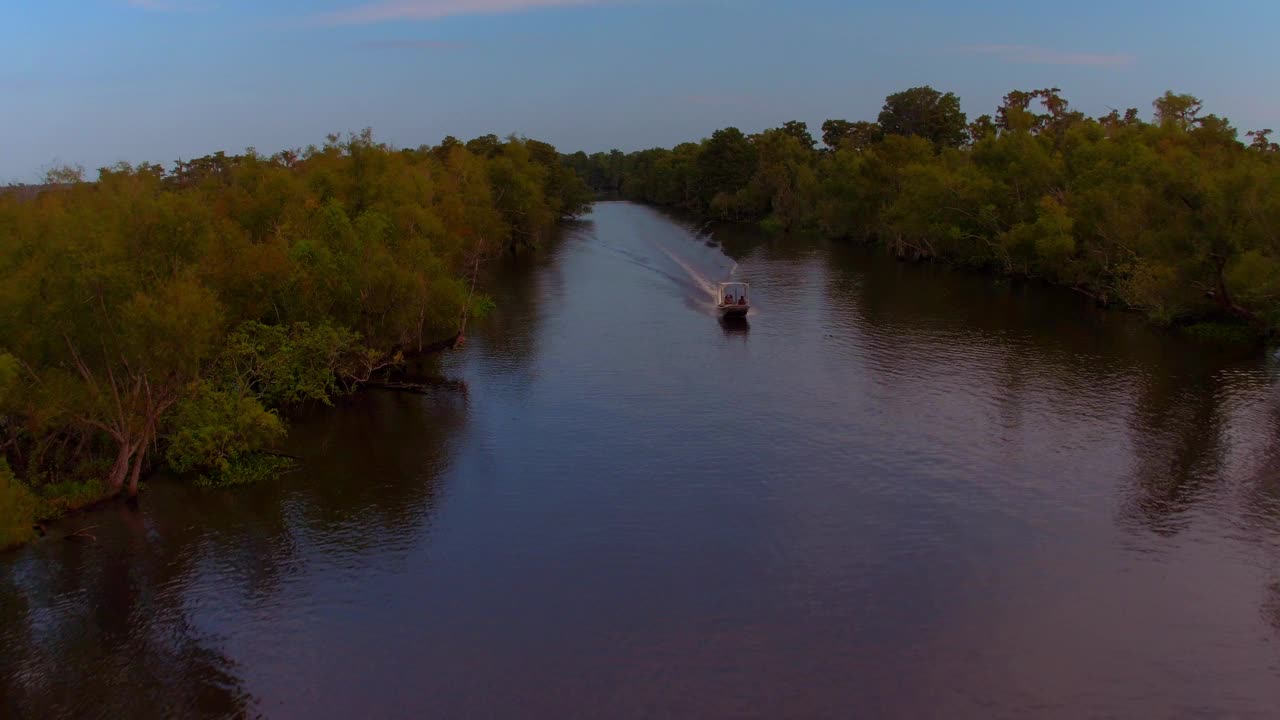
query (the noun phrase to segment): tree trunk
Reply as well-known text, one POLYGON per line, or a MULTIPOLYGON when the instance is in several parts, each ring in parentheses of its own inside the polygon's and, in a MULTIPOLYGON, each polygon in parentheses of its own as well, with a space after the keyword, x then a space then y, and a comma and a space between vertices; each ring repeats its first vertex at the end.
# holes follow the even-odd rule
POLYGON ((129 468, 129 460, 133 454, 131 444, 127 438, 120 442, 120 448, 115 462, 108 477, 108 488, 114 492, 120 491, 124 484, 129 468))
POLYGON ((140 474, 147 451, 147 444, 145 436, 142 442, 141 442, 135 458, 129 480, 128 492, 130 497, 137 497, 140 474))
POLYGON ((1215 271, 1216 289, 1216 299, 1220 307, 1225 311, 1234 313, 1236 308, 1226 286, 1224 273, 1225 269, 1225 261, 1220 261, 1216 263, 1215 271))
POLYGON ((1266 323, 1261 320, 1258 315, 1246 308, 1235 303, 1227 288, 1225 280, 1225 261, 1219 261, 1215 269, 1216 288, 1214 294, 1214 299, 1223 313, 1237 317, 1250 322, 1265 329, 1266 323))

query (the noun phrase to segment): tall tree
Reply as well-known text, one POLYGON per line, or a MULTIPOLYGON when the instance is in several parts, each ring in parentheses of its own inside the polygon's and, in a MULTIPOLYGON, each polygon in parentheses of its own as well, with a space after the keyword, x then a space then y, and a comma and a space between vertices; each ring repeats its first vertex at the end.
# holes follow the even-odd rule
POLYGON ((886 134, 924 137, 939 147, 958 147, 966 141, 967 119, 961 110, 959 97, 950 92, 944 94, 928 86, 913 88, 888 96, 878 119, 879 124, 886 134))
POLYGON ((1162 96, 1153 102, 1157 122, 1167 126, 1171 125, 1183 130, 1187 130, 1196 123, 1203 105, 1200 99, 1188 94, 1176 94, 1171 91, 1166 91, 1162 96))
POLYGON ((813 150, 816 145, 815 140, 810 132, 806 123, 794 120, 785 122, 781 128, 781 130, 797 140, 804 149, 808 150, 813 150))
POLYGON ((824 144, 830 149, 835 150, 845 146, 849 146, 856 150, 863 150, 870 147, 881 140, 883 136, 883 129, 876 123, 862 121, 852 122, 840 119, 831 119, 824 122, 822 126, 822 135, 824 144))
POLYGON ((1271 128, 1256 130, 1247 132, 1246 136, 1251 139, 1250 146, 1251 149, 1263 152, 1280 152, 1280 144, 1270 141, 1270 137, 1273 132, 1271 128))
POLYGON ((698 180, 700 187, 700 196, 705 206, 709 207, 712 200, 719 194, 734 194, 749 182, 756 168, 756 151, 747 137, 736 126, 715 131, 703 145, 697 161, 698 180))

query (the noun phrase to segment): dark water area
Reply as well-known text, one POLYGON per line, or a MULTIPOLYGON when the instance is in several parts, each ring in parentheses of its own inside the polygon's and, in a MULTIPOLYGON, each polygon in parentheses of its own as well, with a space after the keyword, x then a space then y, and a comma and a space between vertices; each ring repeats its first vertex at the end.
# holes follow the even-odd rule
POLYGON ((872 252, 691 225, 637 205, 604 202, 543 254, 496 268, 489 287, 500 308, 442 368, 468 385, 422 396, 370 391, 295 422, 289 444, 303 466, 277 483, 218 493, 155 480, 137 511, 121 505, 73 519, 63 531, 89 526, 95 541, 46 541, 0 557, 0 715, 7 717, 470 717, 974 717, 1275 717, 1280 706, 1280 408, 1276 360, 1266 353, 1222 354, 1048 288, 892 261, 872 252), (751 282, 754 307, 746 325, 722 325, 712 313, 708 284, 730 278, 751 282))

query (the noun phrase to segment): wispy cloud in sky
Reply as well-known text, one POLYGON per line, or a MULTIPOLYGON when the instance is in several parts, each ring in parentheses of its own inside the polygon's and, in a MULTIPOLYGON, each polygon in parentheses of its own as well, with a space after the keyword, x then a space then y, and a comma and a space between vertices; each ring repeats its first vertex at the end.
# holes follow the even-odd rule
POLYGON ((968 54, 993 56, 1010 63, 1107 67, 1119 67, 1133 64, 1135 57, 1125 54, 1107 54, 1066 52, 1037 46, 1002 44, 982 44, 962 47, 960 51, 968 54))
POLYGON ((124 0, 124 4, 129 7, 142 10, 162 12, 187 12, 210 9, 207 2, 194 2, 190 0, 124 0))
POLYGON ((1062 86, 1075 106, 1105 113, 1105 107, 1142 107, 1169 87, 1204 95, 1207 107, 1243 128, 1280 128, 1280 94, 1259 92, 1256 68, 1280 67, 1280 44, 1265 29, 1280 25, 1280 2, 1253 0, 1247 28, 1230 12, 1164 12, 1157 31, 1119 36, 1115 29, 1148 27, 1152 15, 1146 4, 1113 0, 1072 0, 1067 24, 1047 26, 1044 3, 1005 1, 991 14, 952 0, 353 0, 0 0, 0 18, 10 6, 21 7, 21 23, 0 24, 0 137, 23 138, 0 148, 0 180, 33 180, 53 156, 96 168, 124 159, 158 161, 250 146, 271 150, 304 144, 336 129, 375 127, 381 139, 411 148, 450 134, 461 137, 518 131, 568 149, 601 150, 670 146, 731 124, 751 133, 793 119, 808 121, 813 131, 824 118, 875 118, 887 92, 928 83, 960 94, 972 115, 995 106, 1011 87, 1062 86), (836 93, 821 69, 871 67, 876 73, 850 73, 836 93), (1162 58, 1185 57, 1187 48, 1196 48, 1194 72, 1173 73, 1162 58), (5 112, 5 99, 20 98, 23 112, 5 112), (884 63, 884 58, 905 53, 911 62, 884 63))
POLYGON ((344 25, 372 24, 398 20, 428 20, 460 15, 494 15, 542 8, 576 6, 600 4, 609 0, 385 0, 380 2, 368 3, 321 15, 318 19, 321 23, 344 25))
POLYGON ((453 50, 463 47, 462 43, 434 40, 371 40, 358 43, 356 46, 363 49, 378 50, 453 50))
POLYGON ((758 102, 757 98, 744 95, 720 95, 699 94, 682 96, 676 99, 688 104, 717 107, 725 107, 749 105, 758 102))

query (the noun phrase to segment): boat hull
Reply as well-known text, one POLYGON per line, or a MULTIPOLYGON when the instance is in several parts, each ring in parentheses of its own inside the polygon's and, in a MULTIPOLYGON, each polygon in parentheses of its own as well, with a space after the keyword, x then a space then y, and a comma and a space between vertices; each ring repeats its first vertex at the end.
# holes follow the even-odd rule
POLYGON ((750 305, 725 305, 718 308, 719 313, 721 318, 741 318, 746 316, 750 308, 750 305))

